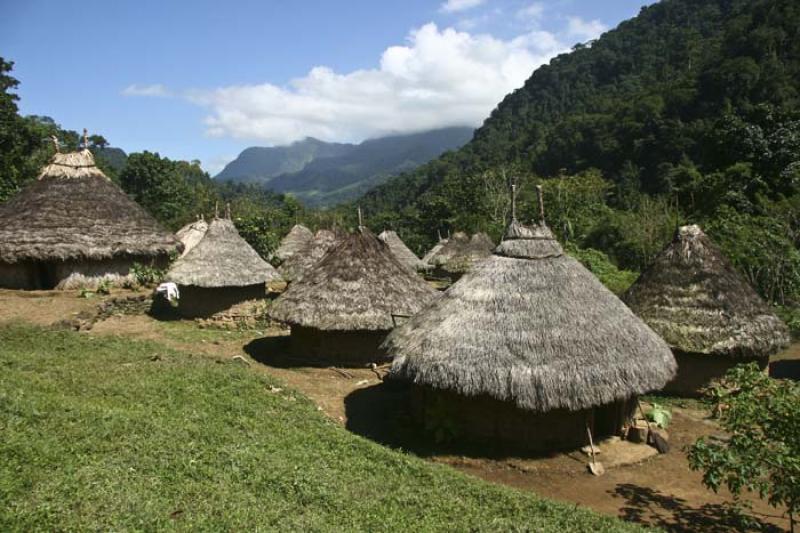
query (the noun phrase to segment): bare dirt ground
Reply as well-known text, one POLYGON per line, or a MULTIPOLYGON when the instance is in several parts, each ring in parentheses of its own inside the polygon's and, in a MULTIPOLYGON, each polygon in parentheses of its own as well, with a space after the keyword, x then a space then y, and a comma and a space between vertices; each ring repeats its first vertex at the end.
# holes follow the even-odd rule
MULTIPOLYGON (((269 328, 258 331, 232 332, 204 329, 189 321, 162 322, 145 315, 116 315, 97 323, 85 334, 94 335, 114 334, 159 341, 175 348, 223 360, 242 355, 253 370, 274 376, 312 399, 322 411, 351 431, 386 445, 404 449, 438 463, 443 463, 485 480, 535 492, 543 496, 591 508, 599 512, 672 531, 728 532, 742 528, 727 515, 725 505, 733 500, 728 493, 715 494, 702 486, 700 474, 689 469, 684 449, 699 437, 719 433, 718 427, 702 410, 673 407, 674 418, 669 430, 671 451, 664 455, 643 454, 649 457, 625 466, 614 466, 617 454, 627 463, 641 451, 640 445, 626 448, 611 447, 597 457, 606 465, 606 475, 596 478, 586 472, 587 457, 579 452, 534 458, 519 458, 492 451, 447 447, 436 444, 421 436, 406 410, 407 390, 402 385, 381 381, 376 373, 366 368, 334 368, 324 363, 309 366, 288 356, 288 338, 284 329, 269 328)), ((124 291, 107 296, 83 299, 73 292, 42 291, 38 292, 0 291, 0 321, 24 320, 41 325, 48 325, 86 313, 110 297, 140 294, 124 291)), ((762 531, 788 530, 788 519, 777 510, 754 498, 748 498, 753 507, 752 517, 762 531)), ((776 358, 770 369, 780 377, 800 378, 800 346, 799 342, 776 358)))

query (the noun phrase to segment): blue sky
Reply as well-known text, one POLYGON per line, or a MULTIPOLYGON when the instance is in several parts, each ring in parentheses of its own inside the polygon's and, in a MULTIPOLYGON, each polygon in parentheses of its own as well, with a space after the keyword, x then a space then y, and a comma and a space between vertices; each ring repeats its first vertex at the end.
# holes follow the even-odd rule
POLYGON ((478 126, 505 94, 520 86, 535 68, 578 42, 583 42, 633 16, 650 1, 634 0, 595 1, 587 0, 405 0, 401 2, 355 1, 216 1, 86 0, 76 3, 34 0, 1 0, 0 55, 15 62, 13 74, 19 81, 20 109, 25 114, 49 115, 66 128, 101 133, 113 144, 129 152, 147 149, 175 159, 200 159, 212 175, 247 146, 284 144, 307 136, 353 142, 390 133, 414 131, 452 125, 478 126))

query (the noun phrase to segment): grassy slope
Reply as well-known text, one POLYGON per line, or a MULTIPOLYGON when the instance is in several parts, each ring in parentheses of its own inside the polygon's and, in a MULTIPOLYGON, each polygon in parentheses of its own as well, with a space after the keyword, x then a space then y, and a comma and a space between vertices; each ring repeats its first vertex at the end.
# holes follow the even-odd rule
POLYGON ((291 391, 274 392, 281 385, 236 364, 221 364, 199 356, 176 352, 156 343, 55 331, 16 325, 0 329, 0 530, 157 529, 407 530, 489 530, 628 531, 636 527, 569 506, 479 481, 451 470, 382 447, 347 432, 324 417, 310 401, 291 391))

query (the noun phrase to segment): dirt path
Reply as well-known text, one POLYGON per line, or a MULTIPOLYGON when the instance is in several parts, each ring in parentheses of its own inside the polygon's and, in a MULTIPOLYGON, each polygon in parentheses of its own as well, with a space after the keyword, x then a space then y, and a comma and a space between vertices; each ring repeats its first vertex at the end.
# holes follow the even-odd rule
MULTIPOLYGON (((732 500, 728 494, 713 494, 702 486, 700 474, 689 470, 684 448, 701 436, 716 433, 719 428, 700 411, 675 408, 670 433, 671 452, 632 465, 608 468, 604 477, 594 477, 586 473, 586 457, 579 452, 532 459, 523 459, 503 456, 487 457, 484 451, 448 450, 419 438, 419 432, 404 407, 408 404, 405 387, 381 382, 370 369, 334 369, 326 365, 311 367, 288 356, 286 331, 278 329, 239 332, 199 329, 195 323, 186 321, 160 322, 143 315, 114 316, 96 324, 87 335, 115 334, 159 341, 175 348, 226 360, 237 354, 249 359, 253 370, 274 376, 311 398, 326 414, 352 431, 389 446, 402 448, 432 461, 447 464, 488 481, 533 491, 544 496, 585 506, 600 512, 674 531, 705 531, 714 533, 738 529, 726 516, 723 504, 732 500)), ((18 293, 14 291, 0 291, 0 322, 19 318, 46 325, 91 309, 100 302, 57 293, 18 293)), ((788 530, 788 520, 778 512, 758 500, 753 500, 753 517, 767 531, 788 530)), ((775 359, 782 369, 793 369, 800 361, 799 343, 775 359)))

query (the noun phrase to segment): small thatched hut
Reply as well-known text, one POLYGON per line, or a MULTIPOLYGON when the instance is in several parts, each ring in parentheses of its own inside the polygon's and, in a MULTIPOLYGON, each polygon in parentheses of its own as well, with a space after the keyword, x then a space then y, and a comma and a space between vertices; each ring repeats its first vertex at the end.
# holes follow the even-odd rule
POLYGON ((425 270, 428 266, 420 260, 406 245, 398 235, 397 233, 391 230, 385 230, 377 237, 381 240, 386 243, 391 251, 399 261, 413 271, 425 270))
POLYGON ((207 222, 203 218, 199 217, 196 221, 187 224, 177 231, 176 234, 177 238, 183 243, 184 247, 181 257, 184 256, 202 240, 208 228, 207 222))
POLYGON ((282 239, 280 244, 273 256, 281 264, 297 253, 303 250, 314 238, 314 234, 306 227, 300 224, 295 224, 286 236, 282 239))
POLYGON ((96 167, 92 153, 88 149, 71 153, 56 153, 37 179, 8 201, 0 205, 0 286, 15 289, 66 289, 95 286, 103 280, 118 284, 129 281, 131 268, 135 262, 162 268, 167 266, 170 254, 182 250, 181 242, 164 228, 96 167))
POLYGON ((667 345, 576 260, 566 255, 543 221, 531 229, 512 220, 500 245, 489 258, 477 264, 430 306, 390 333, 384 346, 393 358, 391 377, 412 382, 415 413, 430 427, 445 417, 461 436, 518 450, 539 452, 575 448, 587 443, 587 426, 599 437, 616 434, 631 414, 637 395, 660 388, 675 375, 676 363, 667 345))
POLYGON ((486 233, 476 233, 471 238, 462 232, 456 232, 438 252, 429 259, 428 263, 435 268, 435 274, 447 276, 455 280, 468 271, 477 263, 490 255, 495 246, 486 233))
POLYGON ((267 289, 266 284, 283 282, 279 274, 270 264, 263 260, 253 248, 239 235, 232 221, 227 218, 215 218, 209 225, 204 237, 189 253, 175 262, 166 276, 166 280, 177 284, 180 292, 178 310, 183 316, 190 317, 208 316, 246 300, 265 298, 267 289))
POLYGON ((316 232, 313 239, 309 242, 301 249, 288 258, 279 266, 278 270, 283 278, 288 282, 296 281, 309 269, 313 266, 332 248, 337 244, 339 238, 335 232, 323 229, 316 232))
POLYGON ((437 293, 421 279, 398 261, 385 243, 376 238, 368 229, 362 227, 354 234, 345 237, 273 303, 268 311, 269 317, 290 324, 293 350, 297 355, 313 359, 333 359, 342 364, 347 364, 377 361, 386 358, 379 346, 396 323, 417 312, 436 297, 437 293))
POLYGON ((666 392, 685 395, 695 395, 713 379, 723 376, 729 368, 740 363, 755 361, 764 369, 768 364, 769 356, 787 345, 790 339, 786 325, 777 317, 697 225, 679 227, 673 240, 622 297, 632 310, 663 338, 672 349, 678 363, 678 375, 665 388, 666 392))
POLYGON ((431 259, 436 256, 447 243, 449 239, 444 239, 440 236, 438 241, 425 255, 422 259, 422 261, 427 268, 433 267, 431 259))

